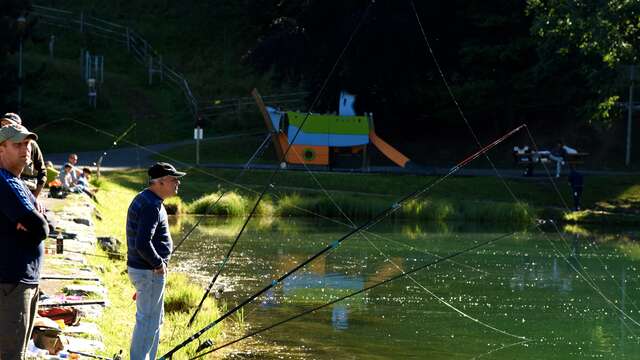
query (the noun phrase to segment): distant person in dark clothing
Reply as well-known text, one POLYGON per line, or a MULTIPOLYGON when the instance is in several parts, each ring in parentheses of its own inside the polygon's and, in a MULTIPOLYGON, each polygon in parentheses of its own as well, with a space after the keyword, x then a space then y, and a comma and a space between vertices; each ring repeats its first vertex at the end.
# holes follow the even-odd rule
MULTIPOLYGON (((43 154, 36 141, 31 141, 31 154, 29 163, 27 163, 20 177, 26 184, 29 189, 34 195, 37 198, 41 192, 47 180, 47 172, 44 159, 43 154)), ((22 120, 20 116, 14 113, 6 113, 0 120, 0 125, 4 126, 13 123, 18 125, 22 125, 22 120)))
POLYGON ((186 173, 177 171, 171 164, 159 162, 148 169, 149 181, 149 186, 134 198, 128 209, 126 229, 127 245, 127 257, 128 275, 136 290, 136 322, 133 333, 130 349, 130 359, 155 359, 160 336, 160 326, 162 322, 164 310, 163 306, 164 292, 168 263, 172 251, 173 245, 169 230, 168 217, 162 200, 177 195, 180 179, 186 173))
POLYGON ((21 173, 30 159, 32 141, 37 139, 37 135, 18 124, 13 123, 0 127, 0 243, 2 247, 0 254, 0 359, 24 359, 27 344, 32 332, 38 297, 38 286, 44 251, 43 241, 48 235, 49 230, 47 221, 38 208, 35 197, 20 178, 21 173))
POLYGON ((584 183, 584 179, 583 175, 579 172, 572 166, 568 177, 568 181, 572 191, 573 200, 574 204, 574 211, 580 211, 581 209, 580 202, 583 191, 584 183))

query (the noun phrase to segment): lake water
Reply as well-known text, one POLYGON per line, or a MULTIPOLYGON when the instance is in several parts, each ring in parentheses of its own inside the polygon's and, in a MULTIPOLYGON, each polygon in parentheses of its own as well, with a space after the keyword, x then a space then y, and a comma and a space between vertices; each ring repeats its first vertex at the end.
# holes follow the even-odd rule
MULTIPOLYGON (((477 249, 332 305, 277 327, 235 345, 224 357, 238 359, 534 359, 640 358, 640 317, 638 306, 640 291, 640 244, 637 232, 620 229, 584 229, 575 227, 558 231, 547 225, 542 233, 536 229, 520 230, 488 246, 477 249)), ((354 235, 336 249, 317 259, 244 308, 242 334, 256 330, 382 281, 483 241, 513 233, 514 229, 453 224, 426 225, 387 223, 372 228, 365 236, 354 235)), ((270 221, 256 218, 240 240, 218 283, 226 285, 221 299, 231 308, 347 232, 346 226, 330 222, 299 219, 270 221)), ((228 251, 242 220, 205 219, 175 255, 172 266, 188 271, 207 283, 228 251)), ((180 240, 196 219, 182 216, 173 227, 174 240, 180 240)), ((235 317, 229 325, 239 323, 235 317)))

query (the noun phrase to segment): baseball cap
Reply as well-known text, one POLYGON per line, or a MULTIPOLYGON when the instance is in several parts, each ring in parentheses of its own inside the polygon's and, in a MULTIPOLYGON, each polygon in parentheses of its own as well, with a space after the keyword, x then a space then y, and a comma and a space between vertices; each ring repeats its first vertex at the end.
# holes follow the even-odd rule
POLYGON ((166 176, 181 177, 187 174, 184 172, 177 171, 174 166, 168 163, 162 162, 158 162, 149 168, 148 173, 150 179, 155 179, 160 178, 166 176))
POLYGON ((39 137, 34 133, 29 131, 24 127, 20 125, 16 124, 10 124, 0 127, 0 142, 3 142, 7 140, 10 140, 14 142, 20 142, 28 138, 35 140, 39 137))
POLYGON ((0 120, 6 120, 10 122, 17 123, 15 124, 21 125, 22 123, 21 117, 18 114, 14 113, 5 113, 0 120))

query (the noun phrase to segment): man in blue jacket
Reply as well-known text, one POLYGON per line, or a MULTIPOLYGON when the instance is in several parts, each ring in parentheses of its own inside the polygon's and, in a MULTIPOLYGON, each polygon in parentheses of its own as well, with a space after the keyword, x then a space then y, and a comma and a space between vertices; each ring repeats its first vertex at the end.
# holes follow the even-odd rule
POLYGON ((177 194, 180 180, 186 173, 177 171, 171 164, 160 162, 150 167, 148 171, 149 179, 149 186, 134 198, 128 209, 126 230, 127 242, 127 263, 129 277, 136 290, 136 323, 134 328, 130 350, 130 360, 155 359, 160 336, 160 326, 162 322, 164 313, 163 301, 168 262, 171 254, 173 245, 169 229, 167 213, 163 205, 163 200, 177 194))
POLYGON ((44 251, 42 240, 47 238, 49 229, 47 222, 39 209, 34 196, 20 179, 23 169, 30 160, 31 142, 37 139, 37 135, 16 123, 0 127, 0 242, 2 250, 0 254, 0 359, 23 359, 28 341, 31 336, 38 298, 38 286, 44 251))

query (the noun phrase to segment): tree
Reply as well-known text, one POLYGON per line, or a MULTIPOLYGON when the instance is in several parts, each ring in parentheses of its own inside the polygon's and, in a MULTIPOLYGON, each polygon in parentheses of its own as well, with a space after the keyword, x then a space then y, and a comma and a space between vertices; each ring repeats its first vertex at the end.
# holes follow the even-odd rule
POLYGON ((540 71, 547 74, 557 73, 568 68, 557 65, 568 61, 575 65, 569 69, 575 74, 579 74, 587 86, 585 90, 589 92, 585 99, 586 105, 579 109, 586 118, 608 121, 612 120, 610 114, 620 91, 619 85, 615 80, 622 64, 639 64, 640 51, 640 2, 636 0, 581 1, 565 0, 528 0, 528 10, 534 19, 532 33, 539 41, 538 51, 541 61, 540 71))
POLYGON ((32 4, 29 0, 3 0, 0 4, 0 84, 0 109, 15 110, 15 102, 12 98, 15 94, 18 85, 17 66, 11 59, 11 55, 17 53, 20 37, 24 40, 30 37, 34 25, 34 21, 29 21, 27 16, 32 4), (22 16, 28 19, 26 24, 20 25, 17 19, 22 16))

